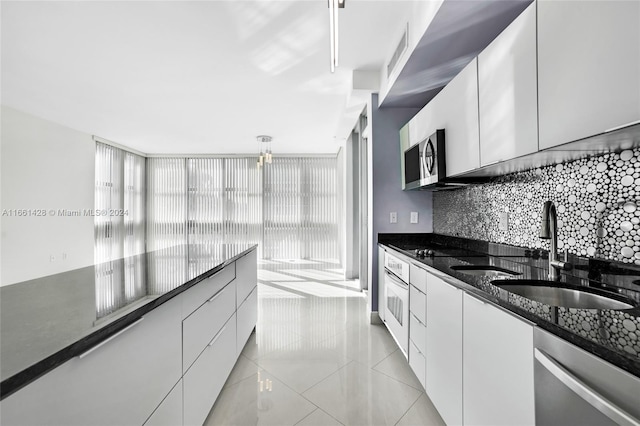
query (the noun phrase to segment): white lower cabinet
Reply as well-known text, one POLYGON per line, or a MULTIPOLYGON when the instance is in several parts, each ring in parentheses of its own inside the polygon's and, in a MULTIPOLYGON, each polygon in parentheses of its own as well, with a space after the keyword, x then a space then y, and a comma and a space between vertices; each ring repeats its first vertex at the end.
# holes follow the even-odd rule
POLYGON ((462 396, 463 386, 462 356, 463 350, 463 291, 452 286, 435 276, 429 275, 427 283, 426 340, 426 391, 443 419, 449 425, 459 425, 463 423, 463 400, 462 396))
POLYGON ((172 389, 170 392, 143 426, 174 426, 182 424, 182 378, 172 389))
POLYGON ((422 386, 424 389, 426 384, 426 360, 423 352, 420 351, 414 343, 410 339, 409 346, 409 364, 422 386))
POLYGON ((211 276, 144 315, 142 319, 81 355, 70 360, 6 398, 0 404, 0 424, 5 425, 135 425, 156 426, 202 425, 236 362, 239 352, 255 326, 257 318, 257 259, 255 249, 239 260, 239 272, 236 276, 236 264, 232 263, 211 276), (245 298, 238 300, 238 289, 245 298))
POLYGON ((237 309, 252 292, 255 288, 257 284, 257 251, 255 250, 247 254, 236 261, 236 266, 235 270, 236 272, 237 290, 236 307, 237 309))
POLYGON ((237 333, 236 352, 238 356, 241 352, 255 327, 257 322, 257 305, 258 301, 257 292, 257 287, 254 287, 252 292, 240 306, 237 311, 237 333))
POLYGON ((206 300, 204 304, 194 312, 189 315, 183 322, 183 371, 187 370, 211 340, 219 331, 234 312, 235 310, 236 286, 236 281, 234 280, 216 294, 206 300))
POLYGON ((500 309, 465 293, 463 314, 464 320, 463 329, 464 425, 535 425, 533 366, 533 326, 526 322, 500 309))
POLYGON ((410 267, 409 304, 410 308, 409 321, 409 349, 408 357, 410 366, 424 388, 426 384, 425 380, 426 364, 425 356, 426 348, 426 329, 425 325, 426 319, 426 290, 427 284, 426 271, 411 264, 410 267))
POLYGON ((184 426, 199 426, 203 424, 237 359, 236 350, 236 318, 234 314, 211 341, 183 377, 184 395, 184 426))
POLYGON ((149 417, 181 377, 181 303, 176 297, 145 315, 142 320, 115 337, 95 347, 85 356, 73 358, 2 401, 2 425, 142 425, 149 417))

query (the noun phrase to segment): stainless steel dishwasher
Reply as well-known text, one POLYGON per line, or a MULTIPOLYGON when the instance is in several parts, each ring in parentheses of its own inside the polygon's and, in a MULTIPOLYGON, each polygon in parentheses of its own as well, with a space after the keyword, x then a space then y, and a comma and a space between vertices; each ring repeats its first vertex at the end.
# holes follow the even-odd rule
POLYGON ((640 425, 640 379, 597 357, 545 331, 535 328, 534 335, 534 347, 535 416, 537 425, 581 425, 640 425))

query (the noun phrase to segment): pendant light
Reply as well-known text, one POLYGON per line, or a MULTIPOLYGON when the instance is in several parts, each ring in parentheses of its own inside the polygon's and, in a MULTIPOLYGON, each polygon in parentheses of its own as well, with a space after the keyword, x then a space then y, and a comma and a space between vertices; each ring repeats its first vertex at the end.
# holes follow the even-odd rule
POLYGON ((257 162, 257 167, 259 168, 266 164, 272 164, 272 156, 271 145, 272 137, 267 135, 260 135, 256 137, 256 138, 260 148, 259 156, 257 162))

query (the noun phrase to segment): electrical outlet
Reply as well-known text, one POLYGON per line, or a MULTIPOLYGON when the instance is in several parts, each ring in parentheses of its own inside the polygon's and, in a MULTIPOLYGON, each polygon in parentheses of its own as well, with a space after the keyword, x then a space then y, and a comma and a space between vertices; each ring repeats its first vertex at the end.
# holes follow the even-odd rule
POLYGON ((390 223, 397 223, 397 212, 390 212, 390 223))
POLYGON ((55 260, 55 256, 51 255, 50 256, 50 262, 54 262, 55 260))
POLYGON ((499 230, 502 231, 508 231, 509 223, 509 216, 508 212, 503 212, 499 213, 499 230))
POLYGON ((410 215, 410 223, 415 224, 419 223, 418 222, 418 212, 411 212, 410 215))

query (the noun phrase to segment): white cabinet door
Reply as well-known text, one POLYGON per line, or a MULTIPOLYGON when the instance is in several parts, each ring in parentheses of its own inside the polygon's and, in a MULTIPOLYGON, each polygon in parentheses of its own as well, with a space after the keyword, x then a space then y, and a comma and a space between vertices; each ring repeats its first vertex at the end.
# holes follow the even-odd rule
POLYGON ((258 299, 258 290, 256 286, 250 295, 245 300, 241 306, 237 309, 237 339, 236 346, 237 344, 236 352, 238 356, 242 351, 253 330, 256 326, 257 321, 258 299))
POLYGON ((409 343, 409 356, 408 358, 410 366, 423 388, 425 388, 425 375, 426 361, 424 355, 416 345, 411 341, 409 343))
POLYGON ((434 129, 445 129, 446 176, 454 176, 480 167, 478 98, 477 59, 473 59, 432 101, 434 129))
POLYGON ((142 425, 181 377, 181 304, 178 296, 145 315, 143 320, 81 358, 75 357, 2 401, 2 423, 9 425, 41 425, 45 424, 66 425, 142 425))
POLYGON ((183 309, 183 319, 191 315, 194 311, 205 303, 216 294, 224 287, 235 278, 236 268, 236 263, 225 266, 225 267, 208 278, 198 283, 181 294, 183 309))
POLYGON ((534 2, 500 34, 478 57, 480 153, 481 166, 515 158, 538 151, 536 35, 536 4, 534 2))
POLYGON ((609 0, 595 1, 538 1, 538 79, 539 101, 539 132, 540 150, 593 135, 640 119, 640 1, 609 0))
POLYGON ((463 420, 462 375, 462 324, 463 292, 446 283, 433 275, 429 275, 427 285, 427 320, 426 327, 427 331, 426 366, 426 391, 444 421, 449 425, 461 425, 463 420))
POLYGON ((250 252, 236 261, 236 275, 237 289, 236 308, 240 306, 244 301, 252 292, 257 285, 257 250, 254 249, 250 252))
POLYGON ((385 320, 385 310, 386 302, 385 283, 384 274, 385 250, 381 247, 379 247, 378 252, 378 296, 377 305, 378 315, 383 323, 385 320))
POLYGON ((533 366, 533 328, 530 324, 465 293, 464 298, 463 366, 464 386, 464 421, 466 425, 535 425, 533 366))
POLYGON ((236 352, 236 319, 234 314, 190 368, 183 377, 184 393, 184 426, 199 426, 203 424, 222 388, 237 359, 236 352))
POLYGON ((180 380, 162 402, 159 407, 155 410, 151 416, 144 424, 144 426, 175 426, 182 425, 182 398, 183 394, 182 389, 182 380, 180 380))
POLYGON ((236 281, 234 280, 212 297, 207 300, 203 305, 190 315, 183 322, 183 373, 187 370, 211 340, 219 331, 235 311, 236 287, 236 281))

